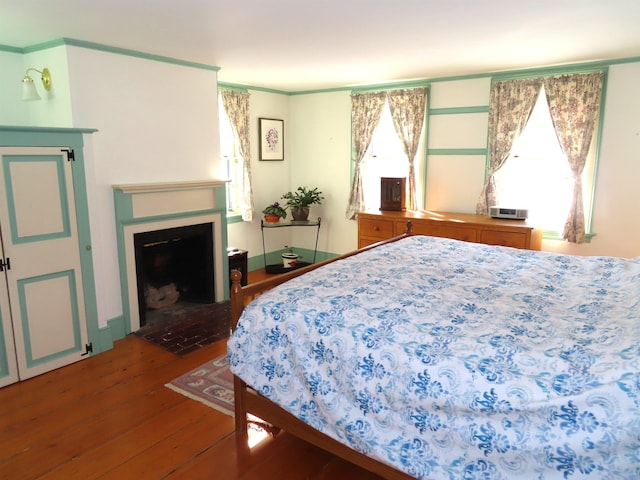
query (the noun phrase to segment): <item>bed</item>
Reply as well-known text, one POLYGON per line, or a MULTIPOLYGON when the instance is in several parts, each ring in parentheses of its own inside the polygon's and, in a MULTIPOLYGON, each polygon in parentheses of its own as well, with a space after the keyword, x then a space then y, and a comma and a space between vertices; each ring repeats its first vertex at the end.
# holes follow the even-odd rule
POLYGON ((580 257, 491 246, 433 237, 407 235, 261 284, 240 287, 237 274, 233 274, 232 311, 237 322, 228 343, 229 363, 235 378, 237 431, 247 432, 247 412, 389 479, 640 478, 640 258, 580 257))

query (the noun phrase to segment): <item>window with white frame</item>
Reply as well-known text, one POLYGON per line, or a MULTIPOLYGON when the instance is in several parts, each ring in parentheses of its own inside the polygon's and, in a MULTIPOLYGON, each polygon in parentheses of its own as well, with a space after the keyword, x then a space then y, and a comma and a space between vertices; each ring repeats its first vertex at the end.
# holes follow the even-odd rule
MULTIPOLYGON (((497 171, 494 177, 496 184, 496 195, 498 206, 509 208, 526 208, 529 212, 529 221, 540 226, 544 231, 562 233, 571 202, 574 183, 568 161, 563 152, 556 134, 545 95, 543 86, 530 117, 520 136, 514 142, 509 157, 501 169, 497 171)), ((595 140, 598 136, 596 131, 582 175, 584 209, 587 231, 589 231, 588 223, 591 216, 591 201, 595 175, 595 140)))
MULTIPOLYGON (((406 187, 408 191, 408 182, 409 164, 400 139, 394 127, 388 103, 386 102, 379 122, 373 134, 372 140, 366 153, 363 165, 363 189, 365 209, 370 210, 377 210, 380 206, 381 177, 407 177, 406 187)), ((416 175, 416 198, 422 199, 421 175, 423 164, 418 160, 414 163, 416 175)), ((416 157, 418 159, 424 158, 424 127, 416 157)))
POLYGON ((227 211, 229 215, 240 215, 240 201, 242 193, 239 187, 243 172, 243 160, 237 140, 234 134, 229 118, 224 109, 223 102, 219 99, 219 120, 220 142, 220 154, 222 162, 223 175, 231 181, 227 183, 227 211))

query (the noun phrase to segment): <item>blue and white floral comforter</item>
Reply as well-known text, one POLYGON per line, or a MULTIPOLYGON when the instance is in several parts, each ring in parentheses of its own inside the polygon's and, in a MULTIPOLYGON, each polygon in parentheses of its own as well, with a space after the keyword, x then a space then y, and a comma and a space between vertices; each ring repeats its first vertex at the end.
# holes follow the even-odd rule
POLYGON ((420 479, 553 479, 557 478, 640 479, 640 258, 629 260, 606 257, 576 257, 415 236, 330 264, 284 284, 258 298, 247 307, 228 344, 231 370, 256 390, 317 429, 351 447, 420 479))

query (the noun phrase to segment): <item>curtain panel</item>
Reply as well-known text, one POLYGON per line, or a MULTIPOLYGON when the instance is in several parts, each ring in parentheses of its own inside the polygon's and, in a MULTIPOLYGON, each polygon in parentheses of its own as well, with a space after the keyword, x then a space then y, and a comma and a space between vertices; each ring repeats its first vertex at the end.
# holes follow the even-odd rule
POLYGON ((241 192, 240 207, 241 216, 244 221, 252 221, 254 208, 250 162, 251 158, 250 151, 249 108, 249 93, 232 90, 226 90, 222 89, 220 93, 225 111, 229 117, 233 132, 238 144, 243 163, 242 168, 243 174, 236 188, 239 188, 241 192))
POLYGON ((545 92, 555 130, 564 153, 567 158, 573 176, 574 186, 572 200, 570 208, 563 232, 563 238, 572 243, 585 243, 585 222, 582 189, 582 174, 592 141, 599 114, 604 76, 604 72, 594 72, 587 74, 578 74, 549 77, 544 79, 545 92))
POLYGON ((354 170, 353 175, 351 189, 346 214, 347 219, 352 220, 356 218, 357 212, 363 209, 364 205, 364 201, 362 177, 362 168, 365 154, 370 144, 375 129, 379 122, 386 98, 386 93, 382 92, 377 92, 373 93, 351 94, 352 128, 352 137, 354 170))
POLYGON ((423 88, 396 90, 387 92, 387 97, 394 126, 403 145, 404 151, 407 157, 409 163, 408 208, 414 211, 417 207, 415 168, 415 159, 424 122, 426 111, 426 106, 427 88, 423 88))
POLYGON ((507 160, 514 141, 520 134, 525 126, 531 114, 542 85, 542 78, 520 79, 494 82, 491 87, 488 127, 489 141, 489 161, 487 177, 476 206, 476 214, 488 215, 488 207, 496 205, 496 188, 494 176, 507 160))

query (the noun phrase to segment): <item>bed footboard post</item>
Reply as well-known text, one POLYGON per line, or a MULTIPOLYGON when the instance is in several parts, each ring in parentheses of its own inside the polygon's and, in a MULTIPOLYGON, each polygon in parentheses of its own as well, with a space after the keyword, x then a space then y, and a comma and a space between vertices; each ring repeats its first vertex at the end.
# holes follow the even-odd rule
MULTIPOLYGON (((246 385, 240 378, 234 376, 234 397, 235 423, 236 433, 245 436, 248 434, 247 427, 247 417, 245 401, 246 385)), ((244 301, 241 283, 242 273, 237 270, 232 270, 230 274, 231 282, 231 292, 230 296, 231 310, 231 330, 235 330, 238 321, 244 308, 244 301)))
POLYGON ((230 300, 231 306, 231 329, 234 331, 236 327, 244 306, 241 282, 242 275, 240 271, 236 270, 232 270, 230 274, 231 282, 230 300))
POLYGON ((246 436, 248 435, 248 427, 246 407, 245 403, 246 385, 240 378, 234 376, 234 404, 235 426, 236 434, 246 436))

